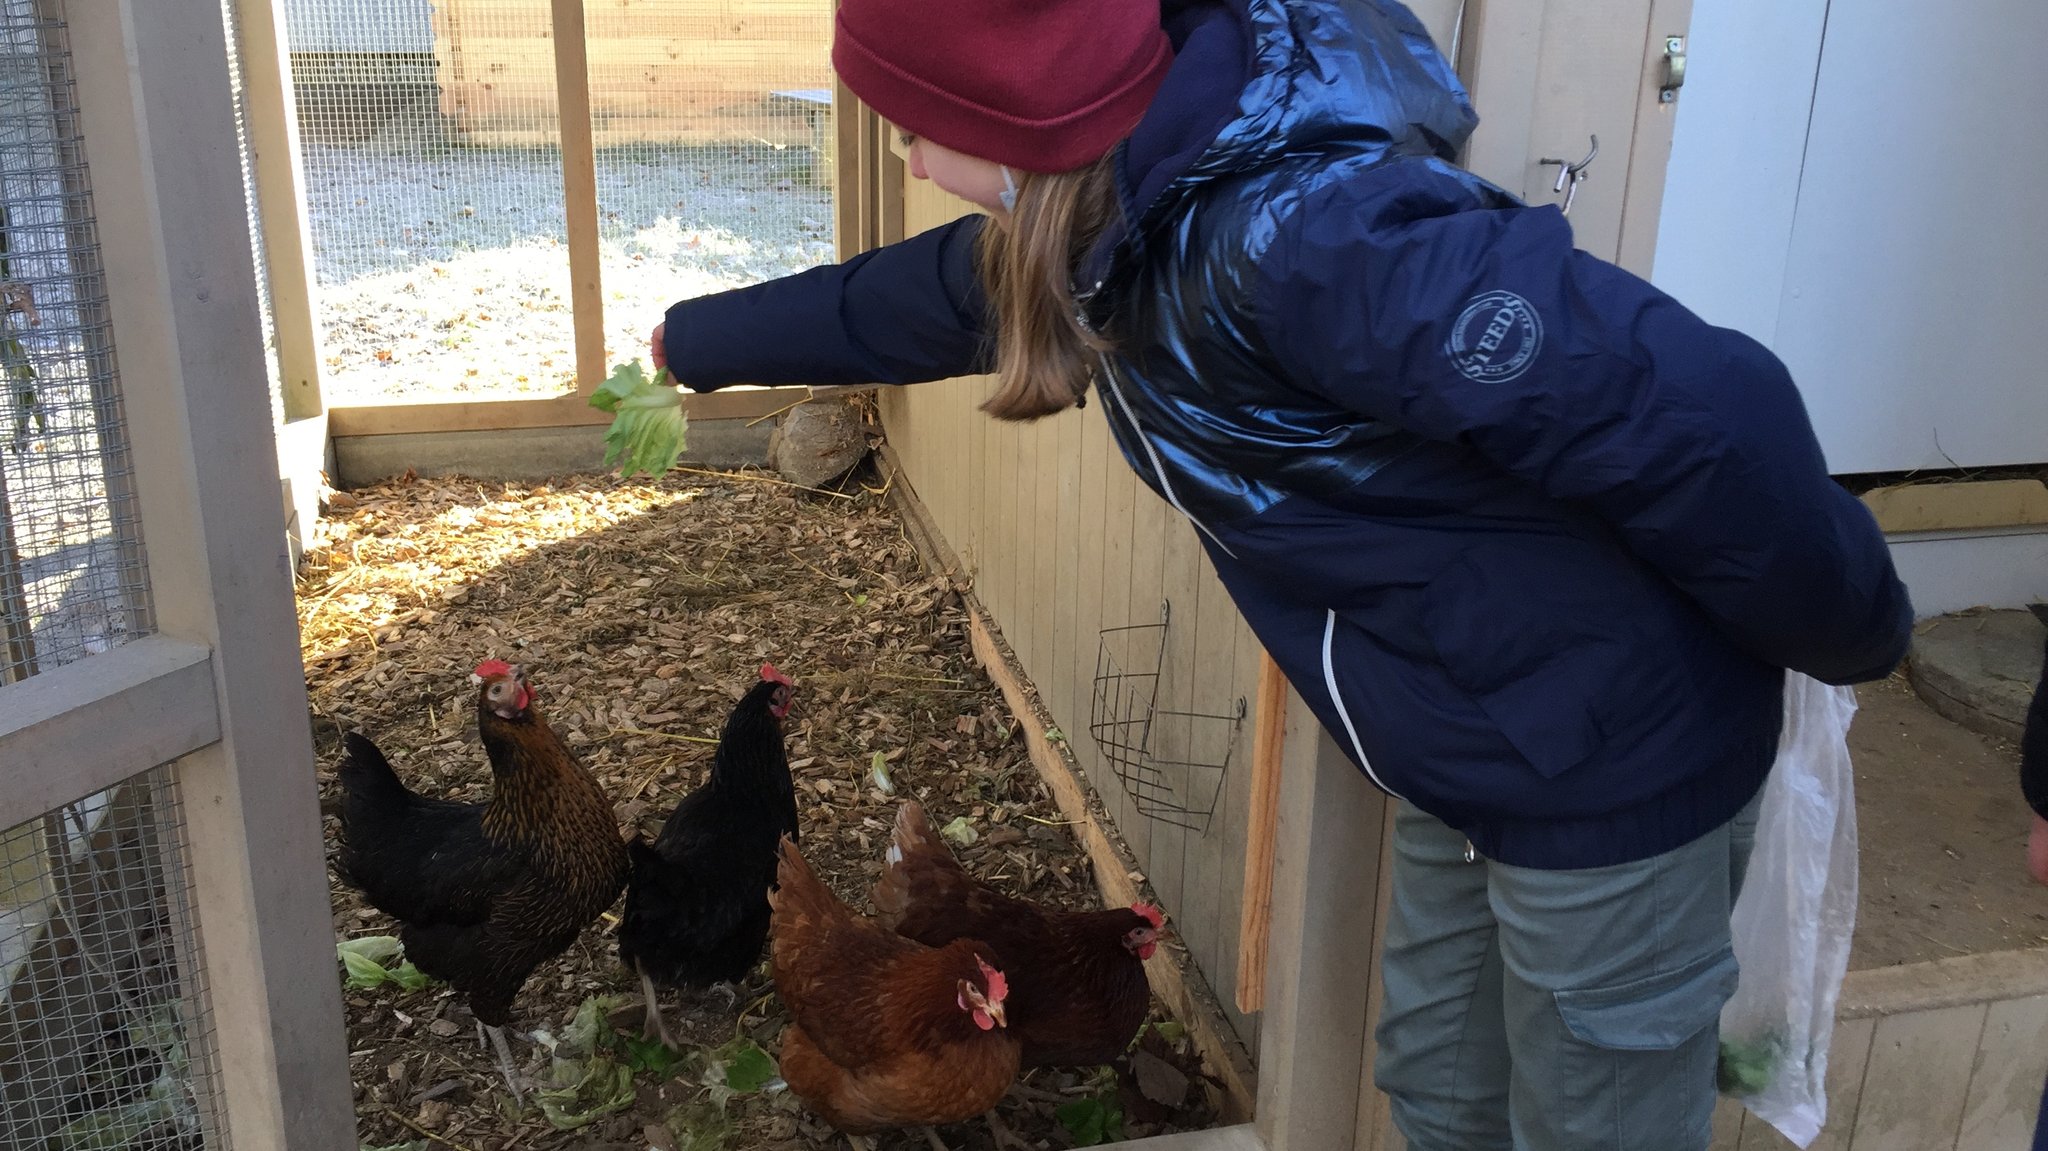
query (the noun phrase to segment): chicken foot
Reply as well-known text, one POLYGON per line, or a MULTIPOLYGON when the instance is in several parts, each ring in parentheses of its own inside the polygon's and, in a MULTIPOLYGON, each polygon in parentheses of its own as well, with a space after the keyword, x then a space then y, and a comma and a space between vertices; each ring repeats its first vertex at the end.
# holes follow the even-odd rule
POLYGON ((987 1122, 996 1145, 999 1149, 1011 1149, 1011 1151, 1031 1151, 1031 1145, 1013 1132, 999 1116, 995 1110, 991 1108, 986 1114, 987 1122))
POLYGON ((730 1011, 736 1008, 739 995, 739 987, 736 981, 730 982, 722 981, 712 985, 710 989, 719 992, 727 998, 727 1010, 730 1011))
POLYGON ((1011 1084, 1006 1096, 1022 1101, 1057 1105, 1071 1102, 1076 1096, 1068 1094, 1062 1094, 1044 1090, 1020 1082, 1011 1084))

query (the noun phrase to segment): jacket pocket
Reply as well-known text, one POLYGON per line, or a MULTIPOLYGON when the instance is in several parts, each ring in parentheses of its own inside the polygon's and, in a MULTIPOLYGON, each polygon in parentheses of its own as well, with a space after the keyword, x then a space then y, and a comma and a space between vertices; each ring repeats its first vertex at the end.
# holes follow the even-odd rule
POLYGON ((1510 745, 1542 776, 1553 779, 1591 757, 1606 736, 1597 713, 1616 689, 1631 640, 1616 630, 1615 612, 1626 605, 1602 597, 1589 559, 1565 541, 1531 541, 1478 546, 1465 552, 1430 583, 1423 596, 1424 627, 1450 680, 1470 697, 1510 745))
POLYGON ((1566 1029, 1581 1042, 1610 1051, 1668 1051, 1676 1049, 1716 1022, 1724 1005, 1735 991, 1739 970, 1733 950, 1726 947, 1675 970, 1608 987, 1553 992, 1557 1007, 1566 1029))

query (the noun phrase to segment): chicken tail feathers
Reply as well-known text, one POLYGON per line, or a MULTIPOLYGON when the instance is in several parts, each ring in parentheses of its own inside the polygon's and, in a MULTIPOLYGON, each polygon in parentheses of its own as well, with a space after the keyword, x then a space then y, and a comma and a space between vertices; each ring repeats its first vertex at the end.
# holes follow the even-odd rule
POLYGON ((374 801, 378 799, 397 799, 411 794, 397 775, 391 764, 374 742, 357 732, 349 732, 344 735, 344 755, 337 771, 337 777, 345 792, 352 796, 374 801))
POLYGON ((833 893, 820 881, 791 838, 785 834, 780 840, 776 887, 767 893, 778 932, 785 923, 794 920, 827 921, 845 916, 846 910, 833 893))
POLYGON ((880 922, 894 930, 927 892, 933 878, 962 872, 949 848, 934 828, 920 805, 914 800, 905 800, 898 808, 890 845, 885 854, 882 871, 872 895, 880 922))

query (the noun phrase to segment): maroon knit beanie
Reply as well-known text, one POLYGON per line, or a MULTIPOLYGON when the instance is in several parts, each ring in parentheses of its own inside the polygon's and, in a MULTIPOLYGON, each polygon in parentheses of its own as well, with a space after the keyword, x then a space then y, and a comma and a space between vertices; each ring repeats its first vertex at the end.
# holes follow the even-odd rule
POLYGON ((855 95, 896 127, 957 151, 1025 171, 1046 173, 1073 170, 1100 159, 1139 122, 1171 63, 1173 50, 1160 25, 1159 0, 840 0, 831 59, 836 71, 855 95))

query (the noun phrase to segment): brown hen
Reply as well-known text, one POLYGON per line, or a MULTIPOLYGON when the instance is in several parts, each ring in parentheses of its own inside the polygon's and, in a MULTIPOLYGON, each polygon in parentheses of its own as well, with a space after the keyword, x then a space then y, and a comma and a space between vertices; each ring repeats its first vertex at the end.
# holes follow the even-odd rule
POLYGON ((855 914, 821 883, 791 840, 781 840, 777 890, 772 891, 771 952, 775 985, 792 1018, 782 1033, 781 1072, 791 1091, 827 1122, 849 1135, 964 1120, 987 1111, 1005 1094, 1019 1070, 1019 1046, 1006 1027, 1006 977, 994 950, 964 938, 935 949, 905 938, 855 914))
POLYGON ((973 877, 959 864, 915 800, 899 806, 892 842, 873 896, 880 923, 927 946, 941 946, 963 937, 985 940, 1013 965, 1010 1000, 1011 1030, 1022 1045, 1022 1066, 1093 1066, 1112 1062, 1123 1053, 1148 1014, 1151 994, 1142 963, 1152 955, 1164 920, 1159 910, 1143 902, 1122 910, 1069 911, 1049 908, 1001 893, 973 877))

